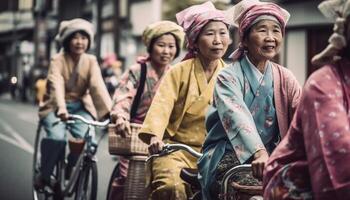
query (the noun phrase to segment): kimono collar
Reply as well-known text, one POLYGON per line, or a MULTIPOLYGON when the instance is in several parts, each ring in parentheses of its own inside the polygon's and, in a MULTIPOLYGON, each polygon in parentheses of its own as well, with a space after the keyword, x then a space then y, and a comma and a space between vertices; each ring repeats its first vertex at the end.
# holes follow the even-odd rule
POLYGON ((200 94, 210 85, 214 84, 216 80, 216 78, 215 78, 220 70, 221 69, 223 68, 225 64, 222 59, 220 59, 216 68, 210 80, 208 81, 205 74, 204 69, 201 62, 200 62, 199 58, 195 58, 194 65, 194 72, 197 82, 199 88, 199 92, 200 94))
MULTIPOLYGON (((249 66, 252 70, 255 76, 260 83, 262 79, 264 75, 264 74, 260 72, 257 68, 250 60, 246 54, 245 57, 249 65, 249 66)), ((268 62, 266 62, 265 67, 265 72, 268 65, 268 62)))
MULTIPOLYGON (((255 93, 260 86, 260 79, 258 73, 253 70, 257 68, 253 65, 253 64, 249 62, 249 60, 247 56, 244 56, 241 60, 240 62, 242 67, 242 71, 243 71, 246 77, 249 82, 251 87, 254 92, 255 93)), ((271 70, 267 70, 271 68, 271 62, 268 61, 266 64, 264 74, 261 75, 261 81, 263 81, 265 75, 269 76, 272 74, 267 74, 267 72, 272 73, 271 70)), ((272 78, 271 76, 270 80, 272 78)))

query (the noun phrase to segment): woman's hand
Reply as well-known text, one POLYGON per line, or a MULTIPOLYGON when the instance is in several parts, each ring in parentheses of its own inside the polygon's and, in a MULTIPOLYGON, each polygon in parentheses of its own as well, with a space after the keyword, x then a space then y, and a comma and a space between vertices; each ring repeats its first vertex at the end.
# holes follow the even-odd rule
POLYGON ((61 121, 67 121, 68 119, 68 113, 62 113, 57 116, 59 117, 61 121))
POLYGON ((122 136, 122 137, 126 137, 126 136, 131 134, 130 122, 128 120, 121 116, 116 116, 112 115, 111 117, 112 119, 112 123, 115 123, 116 127, 115 128, 115 133, 122 136))
POLYGON ((150 142, 150 146, 149 144, 148 148, 150 155, 159 153, 163 148, 164 144, 164 142, 156 136, 152 136, 154 137, 151 137, 150 142))
POLYGON ((264 149, 260 149, 262 150, 258 150, 254 155, 254 160, 252 162, 252 168, 253 176, 260 180, 262 180, 263 176, 263 173, 265 165, 268 160, 269 157, 267 151, 264 149))

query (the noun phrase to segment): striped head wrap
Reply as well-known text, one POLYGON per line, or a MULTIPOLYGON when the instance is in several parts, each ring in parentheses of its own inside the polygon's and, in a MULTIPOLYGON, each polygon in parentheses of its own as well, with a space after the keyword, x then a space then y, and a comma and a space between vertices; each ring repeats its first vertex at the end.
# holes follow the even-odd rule
POLYGON ((176 14, 176 17, 179 25, 183 27, 186 34, 187 44, 188 53, 183 60, 189 59, 195 57, 195 51, 194 45, 201 31, 206 24, 211 21, 221 21, 229 26, 229 23, 226 17, 224 12, 216 9, 212 2, 208 1, 199 5, 195 5, 185 9, 176 14))
MULTIPOLYGON (((282 34, 284 34, 286 25, 289 19, 290 15, 286 10, 273 3, 261 2, 258 0, 244 0, 237 4, 227 11, 227 16, 234 20, 232 24, 238 28, 241 43, 246 34, 250 27, 262 20, 266 20, 267 19, 275 21, 279 24, 282 30, 282 34)), ((241 58, 244 52, 244 48, 240 42, 238 49, 237 49, 232 53, 230 57, 235 61, 241 58)))

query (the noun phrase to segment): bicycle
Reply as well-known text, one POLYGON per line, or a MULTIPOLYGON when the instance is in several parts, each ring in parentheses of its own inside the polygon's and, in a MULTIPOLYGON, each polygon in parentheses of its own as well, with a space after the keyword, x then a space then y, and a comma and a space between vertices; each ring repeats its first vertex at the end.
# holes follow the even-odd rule
MULTIPOLYGON (((105 127, 109 124, 110 120, 108 119, 103 122, 88 120, 79 115, 74 115, 70 114, 66 123, 74 123, 77 121, 83 122, 89 126, 84 136, 84 141, 81 152, 71 173, 69 179, 67 176, 67 161, 64 150, 58 162, 56 164, 50 178, 52 183, 39 190, 34 189, 34 184, 35 178, 40 171, 41 161, 41 143, 45 136, 41 123, 38 126, 35 142, 33 164, 33 196, 34 200, 47 199, 62 199, 65 197, 70 197, 75 194, 75 200, 83 200, 88 199, 95 200, 97 196, 97 180, 98 182, 96 158, 95 155, 97 151, 97 145, 102 138, 101 136, 95 145, 92 141, 92 136, 89 131, 92 126, 97 127, 105 127)), ((53 124, 61 123, 61 120, 53 124)))
MULTIPOLYGON (((251 164, 243 164, 234 167, 227 171, 224 176, 222 181, 220 190, 219 199, 226 200, 262 200, 262 186, 249 186, 241 185, 237 183, 233 180, 237 174, 242 173, 251 173, 251 164)), ((192 197, 189 197, 189 200, 201 200, 201 189, 200 184, 197 177, 199 172, 195 169, 183 168, 180 173, 180 177, 186 182, 190 184, 192 189, 193 193, 192 197)), ((148 157, 146 161, 148 161, 154 157, 157 157, 170 154, 171 153, 180 150, 186 151, 195 157, 198 158, 202 156, 202 154, 197 152, 188 145, 180 144, 165 144, 162 151, 158 154, 155 154, 148 157)))
MULTIPOLYGON (((201 157, 203 155, 197 152, 189 146, 184 144, 165 144, 161 152, 157 154, 154 154, 148 157, 146 156, 134 156, 130 159, 134 161, 134 164, 129 166, 128 176, 126 182, 124 191, 124 195, 123 199, 143 199, 147 196, 149 191, 145 187, 145 173, 140 173, 144 168, 146 163, 152 159, 158 157, 170 154, 176 151, 181 150, 185 151, 197 158, 201 157)), ((262 186, 252 188, 250 186, 246 187, 240 187, 232 184, 231 179, 238 173, 243 171, 247 172, 251 172, 251 164, 242 164, 234 167, 225 173, 222 183, 219 196, 223 200, 238 200, 236 199, 262 200, 262 186)), ((190 185, 193 193, 189 200, 201 200, 201 189, 199 181, 197 177, 199 171, 188 168, 183 168, 180 173, 180 176, 184 181, 190 185)), ((107 200, 109 196, 111 186, 114 179, 118 174, 119 165, 116 165, 111 176, 108 188, 107 200)))

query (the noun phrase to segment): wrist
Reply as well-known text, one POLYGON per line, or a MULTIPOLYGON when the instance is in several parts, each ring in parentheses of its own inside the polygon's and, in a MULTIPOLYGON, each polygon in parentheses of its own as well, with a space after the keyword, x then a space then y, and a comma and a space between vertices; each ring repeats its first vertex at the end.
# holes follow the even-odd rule
POLYGON ((267 149, 259 149, 254 153, 254 157, 256 158, 259 157, 263 155, 268 155, 267 151, 265 150, 267 149))

